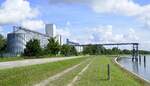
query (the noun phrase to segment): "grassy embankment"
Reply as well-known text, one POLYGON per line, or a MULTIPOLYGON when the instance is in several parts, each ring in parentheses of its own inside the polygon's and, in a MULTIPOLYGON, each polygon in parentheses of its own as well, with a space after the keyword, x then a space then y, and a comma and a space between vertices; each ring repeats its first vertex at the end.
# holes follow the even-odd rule
MULTIPOLYGON (((130 74, 123 70, 115 64, 112 61, 112 57, 108 56, 92 56, 93 58, 92 64, 89 67, 83 74, 82 76, 81 74, 79 81, 78 79, 74 85, 75 86, 147 86, 144 83, 139 80, 135 79, 137 77, 130 75, 132 74, 130 74), (111 66, 111 81, 107 80, 107 64, 110 64, 111 66)), ((49 83, 49 86, 67 86, 67 84, 71 82, 76 75, 85 67, 85 64, 68 73, 64 75, 58 79, 49 83)))
POLYGON ((76 64, 78 64, 82 61, 83 61, 88 58, 76 58, 78 59, 74 59, 62 61, 49 63, 37 65, 30 66, 17 68, 10 69, 0 70, 0 85, 3 86, 30 86, 34 84, 38 83, 42 80, 46 79, 51 76, 59 72, 76 64))
POLYGON ((77 82, 75 86, 142 86, 142 83, 141 83, 135 79, 134 78, 134 77, 129 74, 126 72, 125 72, 122 70, 112 62, 112 57, 100 56, 102 57, 97 56, 94 58, 96 58, 85 73, 81 76, 81 79, 77 82), (110 81, 108 80, 107 79, 107 64, 110 64, 111 66, 111 79, 110 81))
MULTIPOLYGON (((49 86, 67 86, 68 82, 69 84, 77 74, 92 60, 92 63, 86 71, 80 76, 79 81, 78 79, 74 85, 75 86, 145 86, 145 84, 139 80, 134 78, 136 77, 123 70, 115 64, 112 61, 112 57, 108 56, 90 56, 92 59, 86 62, 80 66, 76 68, 68 73, 53 81, 49 82, 49 86), (108 63, 109 64, 111 65, 111 81, 107 80, 107 71, 106 67, 108 63)), ((18 68, 4 70, 0 70, 0 84, 3 86, 16 86, 31 85, 39 82, 63 70, 81 62, 82 61, 86 59, 87 58, 81 58, 79 59, 69 60, 52 63, 45 64, 18 68)))

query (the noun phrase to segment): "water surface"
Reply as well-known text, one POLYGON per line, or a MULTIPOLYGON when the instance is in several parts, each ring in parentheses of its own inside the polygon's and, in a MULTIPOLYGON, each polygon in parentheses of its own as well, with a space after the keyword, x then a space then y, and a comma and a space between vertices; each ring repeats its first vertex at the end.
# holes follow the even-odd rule
POLYGON ((131 58, 132 57, 121 58, 118 62, 122 65, 127 69, 130 71, 131 71, 137 74, 146 79, 150 81, 150 55, 148 56, 147 54, 146 58, 146 62, 144 64, 144 56, 141 56, 141 63, 138 59, 138 62, 133 61, 135 62, 133 62, 131 58))

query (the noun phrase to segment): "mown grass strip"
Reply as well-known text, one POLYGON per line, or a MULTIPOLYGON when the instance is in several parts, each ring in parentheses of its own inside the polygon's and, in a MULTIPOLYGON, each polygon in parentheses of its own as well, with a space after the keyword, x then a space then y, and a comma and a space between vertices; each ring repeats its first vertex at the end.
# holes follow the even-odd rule
POLYGON ((82 75, 80 80, 78 80, 74 86, 142 86, 141 83, 136 80, 131 76, 124 72, 110 60, 112 59, 111 57, 103 56, 95 56, 96 58, 93 62, 89 67, 86 72, 82 75), (107 80, 107 64, 110 64, 111 66, 111 80, 107 80))
POLYGON ((53 81, 50 81, 48 85, 46 86, 67 86, 69 82, 70 83, 73 79, 85 66, 91 62, 92 58, 91 58, 87 60, 82 63, 80 63, 82 64, 73 70, 65 74, 57 79, 53 81))
POLYGON ((3 86, 32 86, 34 84, 38 83, 43 80, 46 79, 51 76, 57 73, 62 71, 63 70, 72 66, 79 63, 84 60, 88 58, 76 58, 78 59, 74 59, 62 61, 49 63, 37 65, 30 66, 17 68, 10 69, 0 70, 0 85, 3 86))

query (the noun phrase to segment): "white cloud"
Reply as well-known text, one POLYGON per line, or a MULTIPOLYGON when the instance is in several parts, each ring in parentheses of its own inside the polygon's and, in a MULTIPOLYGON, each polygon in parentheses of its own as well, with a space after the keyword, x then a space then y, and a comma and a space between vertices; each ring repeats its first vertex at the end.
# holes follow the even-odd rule
POLYGON ((69 21, 67 21, 65 26, 60 28, 57 28, 56 30, 56 34, 62 35, 64 37, 70 37, 71 35, 70 27, 72 26, 71 22, 69 21))
POLYGON ((132 28, 130 28, 128 33, 124 35, 124 37, 127 41, 136 42, 140 39, 139 38, 136 33, 134 29, 132 28))
POLYGON ((134 0, 60 0, 62 1, 58 0, 49 0, 50 2, 50 4, 59 3, 78 3, 85 4, 91 8, 96 12, 101 13, 113 13, 111 12, 115 13, 119 13, 127 15, 136 15, 142 12, 143 11, 149 10, 148 9, 149 6, 141 6, 133 1, 134 0))
POLYGON ((148 24, 146 25, 150 26, 150 4, 146 5, 142 5, 144 6, 137 4, 139 3, 135 3, 134 0, 93 0, 93 2, 94 3, 90 4, 90 6, 95 12, 102 13, 113 13, 119 15, 129 16, 137 18, 138 21, 143 23, 144 24, 148 24))
POLYGON ((22 25, 22 27, 33 30, 44 29, 45 27, 45 25, 43 21, 41 20, 26 20, 24 21, 23 21, 21 25, 22 25))
POLYGON ((31 8, 30 3, 26 0, 7 0, 1 4, 0 9, 0 23, 1 25, 4 24, 18 23, 19 22, 29 18, 29 19, 32 18, 36 17, 38 14, 38 10, 35 8, 31 8))
POLYGON ((144 39, 141 43, 140 41, 139 49, 142 50, 150 50, 150 41, 145 41, 144 39))
POLYGON ((93 32, 93 36, 94 34, 95 36, 93 40, 95 40, 99 39, 99 42, 108 43, 116 42, 120 42, 125 41, 123 38, 123 34, 114 34, 113 31, 113 26, 112 25, 108 25, 106 26, 101 26, 94 28, 93 32))
POLYGON ((87 28, 85 32, 84 32, 78 36, 75 36, 75 39, 79 41, 81 43, 87 43, 85 44, 92 43, 114 43, 118 42, 116 43, 127 42, 138 42, 139 38, 138 34, 135 33, 137 32, 133 30, 135 29, 129 29, 128 33, 114 33, 113 31, 114 29, 112 25, 107 25, 105 26, 99 26, 91 29, 87 28))
POLYGON ((93 8, 94 11, 102 13, 119 13, 125 15, 132 16, 137 15, 141 13, 143 9, 143 7, 138 4, 134 2, 132 1, 134 0, 94 0, 92 4, 90 5, 92 9, 93 8))
POLYGON ((72 34, 70 30, 71 25, 72 26, 70 21, 67 21, 65 26, 60 28, 59 27, 56 29, 56 33, 57 35, 61 35, 62 37, 62 42, 65 43, 66 43, 66 39, 69 38, 71 38, 72 34))
POLYGON ((58 34, 64 37, 68 37, 72 35, 71 34, 69 30, 67 29, 57 29, 56 32, 56 34, 58 34))
MULTIPOLYGON (((70 4, 74 3, 79 4, 83 4, 89 6, 89 8, 90 8, 94 11, 98 13, 113 13, 119 15, 130 16, 135 17, 141 22, 145 24, 145 22, 150 22, 150 4, 146 5, 141 5, 135 2, 133 1, 135 0, 49 0, 50 2, 50 4, 62 3, 66 4, 64 3, 70 4)), ((150 26, 150 23, 146 24, 150 26)))

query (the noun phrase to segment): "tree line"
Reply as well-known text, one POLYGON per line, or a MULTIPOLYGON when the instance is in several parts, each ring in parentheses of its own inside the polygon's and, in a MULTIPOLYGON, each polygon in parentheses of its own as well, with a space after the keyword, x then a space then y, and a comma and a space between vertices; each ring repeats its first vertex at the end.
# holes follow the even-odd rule
MULTIPOLYGON (((111 55, 124 54, 132 54, 132 50, 124 49, 122 50, 116 47, 114 47, 111 49, 106 49, 105 47, 97 45, 89 45, 85 47, 84 46, 83 51, 84 56, 85 54, 94 55, 111 55)), ((139 54, 150 54, 150 51, 143 50, 139 50, 139 54)))
POLYGON ((52 38, 48 39, 48 43, 46 47, 44 48, 43 49, 40 45, 40 41, 36 39, 33 39, 28 42, 27 41, 26 47, 23 54, 25 56, 30 56, 28 57, 33 56, 37 56, 35 57, 46 55, 56 56, 58 55, 65 56, 78 55, 77 51, 75 47, 70 45, 64 44, 61 46, 58 41, 55 37, 50 37, 52 38))

